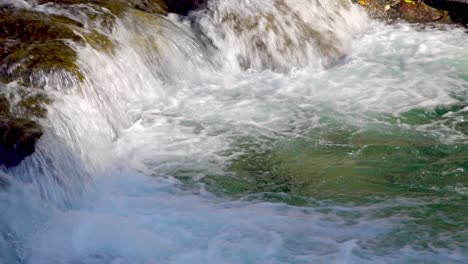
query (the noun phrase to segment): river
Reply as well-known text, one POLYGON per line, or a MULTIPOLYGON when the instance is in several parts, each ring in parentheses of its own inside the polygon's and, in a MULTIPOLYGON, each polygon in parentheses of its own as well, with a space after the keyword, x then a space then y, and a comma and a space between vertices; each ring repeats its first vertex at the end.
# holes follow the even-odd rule
MULTIPOLYGON (((70 264, 215 263, 468 263, 468 36, 464 27, 453 25, 385 23, 369 19, 361 9, 345 1, 306 0, 262 1, 213 0, 206 9, 181 17, 172 14, 167 17, 129 13, 117 20, 109 36, 117 48, 111 54, 86 46, 72 46, 78 53, 77 63, 85 77, 85 81, 64 85, 59 76, 43 76, 47 82, 45 90, 53 99, 46 118, 40 122, 46 129, 35 153, 17 167, 2 172, 13 184, 0 193, 0 263, 70 264)), ((28 6, 47 13, 67 15, 80 20, 79 13, 50 6, 28 6)))

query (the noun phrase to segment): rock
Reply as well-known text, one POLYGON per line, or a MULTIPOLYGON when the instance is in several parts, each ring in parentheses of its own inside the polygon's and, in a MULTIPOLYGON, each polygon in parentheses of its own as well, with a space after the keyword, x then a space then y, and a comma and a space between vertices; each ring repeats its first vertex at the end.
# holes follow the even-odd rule
POLYGON ((452 22, 448 12, 444 10, 437 9, 427 5, 421 0, 353 0, 363 6, 372 18, 380 19, 392 22, 401 19, 414 23, 424 23, 431 22, 448 23, 452 22))
POLYGON ((0 96, 0 164, 9 167, 17 166, 24 159, 35 151, 35 145, 37 141, 42 135, 41 127, 34 121, 26 118, 18 118, 13 116, 10 110, 10 104, 8 100, 5 96, 0 96))
POLYGON ((107 9, 114 15, 119 16, 124 13, 127 8, 133 8, 141 10, 150 13, 158 13, 156 14, 166 13, 166 5, 164 0, 37 0, 39 4, 52 3, 63 5, 68 5, 89 4, 107 9))
POLYGON ((399 9, 402 15, 402 18, 409 22, 450 22, 450 18, 447 12, 440 10, 434 8, 427 5, 421 1, 410 1, 406 0, 401 2, 399 6, 399 9))
POLYGON ((67 72, 72 79, 80 80, 84 78, 80 72, 75 62, 77 56, 74 50, 65 44, 64 40, 67 40, 84 43, 82 37, 76 34, 74 30, 61 19, 37 12, 19 9, 21 10, 0 10, 0 79, 4 82, 8 82, 17 81, 25 86, 30 86, 39 87, 43 86, 38 75, 56 72, 67 72))
POLYGON ((168 12, 177 13, 177 14, 186 15, 191 11, 195 10, 199 8, 203 5, 205 4, 206 0, 167 0, 165 1, 167 6, 168 12))
POLYGON ((16 166, 28 156, 34 153, 36 143, 42 135, 42 132, 39 126, 36 122, 30 120, 18 118, 7 118, 0 121, 0 165, 4 165, 7 167, 11 167, 16 166))
POLYGON ((12 2, 0 3, 0 165, 8 167, 16 166, 23 160, 34 152, 36 143, 42 135, 41 128, 35 120, 46 117, 47 112, 45 106, 51 102, 43 91, 36 88, 44 88, 51 79, 60 89, 85 79, 76 63, 77 57, 76 50, 68 44, 72 42, 77 45, 89 45, 98 50, 110 53, 114 53, 114 43, 105 33, 112 31, 112 27, 116 17, 123 14, 129 9, 133 8, 152 13, 165 14, 165 3, 161 0, 37 0, 31 1, 33 5, 51 5, 83 14, 85 16, 69 16, 54 14, 49 14, 12 2), (56 76, 59 78, 43 78, 50 75, 56 76), (4 84, 16 83, 8 87, 4 84))
POLYGON ((132 0, 128 2, 133 8, 150 13, 162 14, 166 14, 167 12, 167 7, 166 3, 162 0, 132 0))
POLYGON ((468 0, 424 0, 425 3, 430 6, 439 9, 448 11, 449 14, 453 21, 467 25, 468 25, 468 0))

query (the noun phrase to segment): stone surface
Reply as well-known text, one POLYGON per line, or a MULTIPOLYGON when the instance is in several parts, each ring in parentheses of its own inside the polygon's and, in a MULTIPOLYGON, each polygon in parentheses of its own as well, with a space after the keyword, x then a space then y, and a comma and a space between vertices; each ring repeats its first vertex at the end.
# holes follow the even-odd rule
POLYGON ((380 19, 390 21, 403 20, 414 23, 440 22, 441 23, 450 23, 451 19, 448 12, 444 10, 434 8, 426 4, 421 0, 353 0, 363 6, 372 18, 380 19))
POLYGON ((150 13, 166 14, 166 7, 162 0, 37 0, 31 3, 38 5, 54 5, 64 9, 76 11, 86 16, 79 17, 48 14, 19 5, 4 3, 0 3, 0 166, 12 167, 17 165, 28 156, 34 152, 36 143, 42 135, 42 129, 35 120, 46 117, 47 112, 45 107, 50 101, 40 88, 46 87, 48 78, 42 78, 47 75, 52 75, 61 82, 57 84, 59 89, 83 80, 84 77, 76 63, 77 55, 75 50, 67 43, 72 42, 78 45, 90 45, 96 49, 110 53, 114 53, 114 44, 105 33, 111 31, 116 17, 123 14, 127 10, 133 8, 150 13))
POLYGON ((9 167, 16 166, 28 156, 34 153, 36 143, 42 135, 42 131, 36 122, 30 120, 18 118, 10 118, 12 117, 0 120, 0 164, 9 167))
POLYGON ((426 4, 435 8, 448 11, 449 14, 453 21, 467 25, 468 25, 468 0, 423 0, 426 4))
MULTIPOLYGON (((24 118, 20 118, 13 116, 10 110, 11 106, 6 96, 0 95, 0 166, 2 165, 8 167, 16 166, 23 160, 34 152, 36 143, 42 135, 41 127, 36 122, 31 119, 24 118)), ((5 86, 0 86, 1 90, 5 90, 5 86)), ((26 115, 34 115, 34 113, 23 114, 26 115)), ((21 105, 17 108, 21 112, 21 105)))

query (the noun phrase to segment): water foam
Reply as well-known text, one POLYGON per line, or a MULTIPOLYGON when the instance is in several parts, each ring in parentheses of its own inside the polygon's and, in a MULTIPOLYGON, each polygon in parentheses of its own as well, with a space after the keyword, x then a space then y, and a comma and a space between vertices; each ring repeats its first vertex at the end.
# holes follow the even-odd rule
MULTIPOLYGON (((322 126, 331 119, 365 128, 376 121, 373 117, 375 112, 396 116, 409 109, 455 103, 460 97, 466 102, 467 81, 458 76, 466 69, 468 53, 462 48, 467 38, 460 28, 423 29, 404 24, 390 26, 376 23, 361 38, 352 40, 354 33, 365 29, 365 16, 347 2, 336 1, 344 7, 336 14, 336 6, 327 6, 321 1, 212 1, 207 10, 196 14, 190 19, 213 43, 197 38, 189 22, 150 16, 136 22, 134 14, 118 22, 111 36, 118 48, 115 54, 106 54, 87 47, 77 47, 80 67, 87 77, 85 81, 62 90, 48 89, 54 101, 44 125, 49 129, 37 152, 11 175, 27 175, 32 181, 20 182, 7 175, 13 185, 9 191, 0 193, 1 226, 0 247, 4 263, 335 263, 380 263, 441 262, 464 263, 466 243, 455 239, 449 231, 426 238, 426 226, 413 226, 411 213, 424 209, 431 201, 410 198, 378 199, 371 205, 342 205, 329 201, 314 201, 316 207, 304 208, 260 201, 232 201, 209 194, 200 183, 190 190, 173 176, 185 176, 195 180, 214 175, 220 177, 228 173, 224 168, 236 154, 232 144, 241 137, 261 138, 300 137, 305 130, 322 126), (263 17, 251 32, 236 32, 236 23, 258 16, 263 17), (323 52, 316 38, 328 40, 331 29, 333 33, 333 53, 323 52), (283 43, 287 37, 294 48, 284 54, 275 43, 283 43), (311 38, 301 39, 305 33, 296 32, 317 24, 311 38), (262 48, 249 45, 255 36, 262 40, 262 48), (447 247, 431 246, 432 241, 444 241, 447 247), (281 33, 273 36, 274 29, 266 30, 269 23, 281 33), (288 25, 287 20, 302 21, 299 25, 288 25), (148 30, 159 25, 160 31, 148 30)), ((429 128, 428 133, 438 132, 454 141, 467 140, 451 130, 429 128)))

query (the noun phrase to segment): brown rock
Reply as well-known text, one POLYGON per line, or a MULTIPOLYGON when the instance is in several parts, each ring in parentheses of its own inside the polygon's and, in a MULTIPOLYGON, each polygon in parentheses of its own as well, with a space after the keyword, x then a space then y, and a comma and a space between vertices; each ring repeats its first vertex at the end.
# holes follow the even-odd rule
POLYGON ((400 4, 399 9, 402 15, 402 18, 410 22, 436 22, 434 21, 448 22, 450 21, 447 12, 442 10, 438 10, 429 6, 422 2, 414 1, 402 1, 400 4))
POLYGON ((363 6, 372 18, 380 19, 388 21, 395 21, 401 19, 414 23, 440 22, 441 23, 450 23, 451 21, 450 17, 447 11, 434 8, 427 5, 421 0, 353 0, 363 6))

